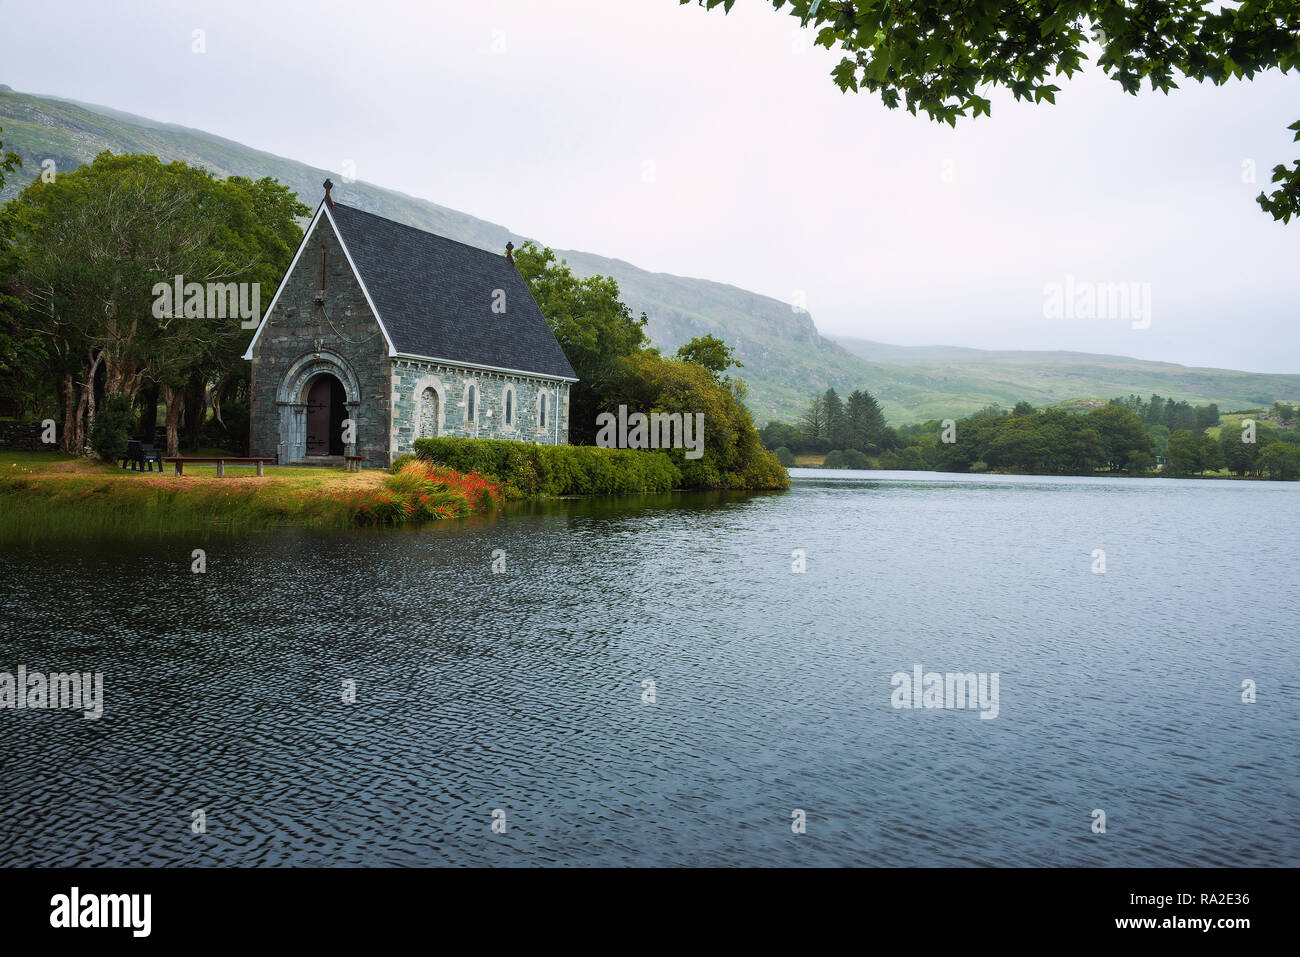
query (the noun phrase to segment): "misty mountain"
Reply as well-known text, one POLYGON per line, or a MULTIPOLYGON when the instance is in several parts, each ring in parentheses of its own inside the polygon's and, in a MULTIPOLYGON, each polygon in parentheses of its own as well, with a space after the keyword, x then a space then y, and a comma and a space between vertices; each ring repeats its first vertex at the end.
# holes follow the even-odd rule
MULTIPOLYGON (((833 387, 843 394, 862 387, 877 395, 890 421, 896 424, 936 417, 959 417, 994 401, 1007 407, 1022 398, 1035 404, 1153 392, 1198 403, 1216 401, 1225 410, 1269 404, 1276 398, 1300 400, 1300 376, 1209 370, 1126 358, 1075 353, 997 352, 951 347, 903 347, 846 338, 836 341, 820 335, 810 315, 776 299, 717 282, 643 270, 629 263, 585 251, 555 250, 580 275, 606 274, 616 278, 633 313, 646 313, 651 340, 669 353, 694 336, 713 333, 733 346, 744 367, 739 373, 751 387, 747 401, 759 425, 771 418, 794 419, 812 394, 833 387)), ((104 150, 155 154, 165 161, 180 160, 222 176, 273 177, 292 188, 311 207, 318 203, 326 176, 337 182, 336 196, 350 205, 485 249, 502 252, 507 242, 545 241, 428 201, 361 181, 343 182, 340 174, 260 151, 203 131, 147 119, 102 106, 16 92, 0 84, 0 140, 23 159, 23 169, 12 176, 0 199, 8 200, 53 161, 55 171, 68 172, 104 150)))

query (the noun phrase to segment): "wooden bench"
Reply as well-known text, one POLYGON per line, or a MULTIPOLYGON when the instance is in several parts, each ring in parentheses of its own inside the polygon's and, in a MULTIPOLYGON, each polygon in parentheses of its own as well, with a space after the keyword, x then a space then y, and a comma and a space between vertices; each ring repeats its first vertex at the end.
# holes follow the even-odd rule
POLYGON ((365 456, 348 454, 344 456, 345 462, 345 470, 351 472, 359 472, 361 469, 361 464, 365 456))
POLYGON ((217 477, 223 477, 225 473, 224 468, 227 463, 237 465, 256 465, 256 473, 259 477, 264 475, 264 463, 274 463, 277 459, 269 457, 237 457, 231 456, 209 457, 177 457, 167 456, 161 461, 175 463, 175 476, 182 476, 184 464, 207 464, 216 463, 217 477))

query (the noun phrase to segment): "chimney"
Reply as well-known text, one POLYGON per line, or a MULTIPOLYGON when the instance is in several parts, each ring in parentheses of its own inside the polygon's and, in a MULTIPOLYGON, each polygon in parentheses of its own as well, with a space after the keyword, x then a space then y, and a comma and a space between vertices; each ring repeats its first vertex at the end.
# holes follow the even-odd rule
POLYGON ((513 243, 509 240, 506 245, 506 257, 509 263, 513 265, 515 262, 513 258, 513 243))
POLYGON ((334 209, 334 203, 331 194, 331 190, 333 187, 332 181, 327 178, 323 184, 325 191, 325 202, 330 209, 334 209))

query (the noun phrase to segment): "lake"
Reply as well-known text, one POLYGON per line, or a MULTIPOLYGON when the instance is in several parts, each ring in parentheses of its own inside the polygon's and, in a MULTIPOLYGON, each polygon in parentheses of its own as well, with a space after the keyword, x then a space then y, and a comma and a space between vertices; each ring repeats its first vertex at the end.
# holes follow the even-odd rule
POLYGON ((424 530, 326 534, 288 528, 245 537, 42 545, 1 550, 0 671, 103 673, 104 716, 90 721, 74 710, 0 710, 0 845, 7 865, 1300 865, 1300 702, 1297 652, 1300 483, 1017 477, 794 470, 790 492, 764 494, 707 493, 547 503, 424 530), (915 670, 996 677, 997 707, 918 707, 922 692, 895 691, 915 670), (193 549, 205 550, 206 573, 191 572, 193 549))

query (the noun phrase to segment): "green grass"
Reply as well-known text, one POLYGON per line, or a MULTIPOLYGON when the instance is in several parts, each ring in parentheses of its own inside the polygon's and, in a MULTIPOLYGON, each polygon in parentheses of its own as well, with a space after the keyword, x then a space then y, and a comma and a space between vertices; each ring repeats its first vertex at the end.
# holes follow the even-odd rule
POLYGON ((257 478, 253 470, 229 470, 225 478, 216 478, 215 466, 187 468, 184 477, 174 477, 169 469, 162 474, 122 470, 114 465, 53 453, 8 452, 0 454, 0 542, 27 542, 45 539, 150 537, 186 533, 201 535, 244 531, 278 525, 342 528, 356 525, 355 505, 335 494, 377 489, 385 472, 347 473, 339 469, 307 468, 269 468, 264 478, 257 478))
POLYGON ((480 476, 449 469, 416 465, 397 474, 375 470, 353 473, 337 468, 270 467, 262 478, 250 469, 217 477, 214 466, 192 466, 180 478, 171 473, 125 471, 115 465, 53 453, 10 453, 0 457, 0 543, 48 540, 122 539, 186 534, 202 538, 281 526, 345 529, 365 525, 409 525, 460 518, 494 509, 504 502, 504 489, 480 476))

